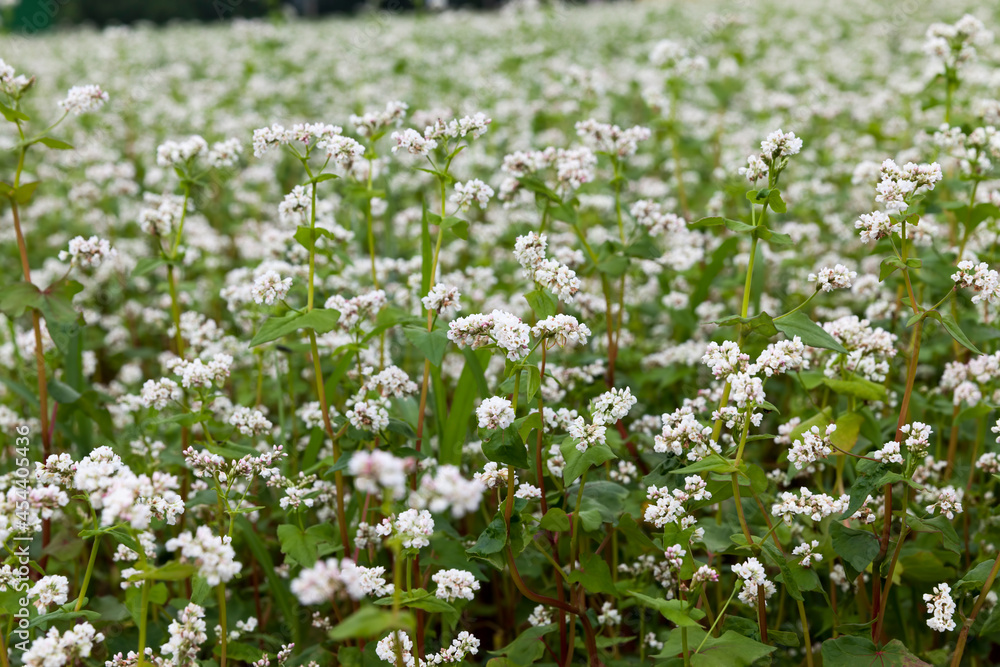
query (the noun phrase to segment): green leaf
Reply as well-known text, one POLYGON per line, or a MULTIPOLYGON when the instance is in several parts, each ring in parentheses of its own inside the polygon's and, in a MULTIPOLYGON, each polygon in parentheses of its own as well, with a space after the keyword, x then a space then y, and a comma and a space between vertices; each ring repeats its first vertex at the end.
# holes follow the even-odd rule
POLYGON ((545 319, 556 314, 558 306, 558 302, 554 296, 548 291, 543 289, 537 289, 527 293, 523 296, 539 320, 545 319))
POLYGON ((879 553, 879 546, 877 538, 870 532, 846 527, 837 521, 830 523, 830 530, 833 548, 836 554, 842 558, 857 573, 863 572, 879 553))
POLYGON ((764 541, 761 545, 764 554, 767 560, 769 560, 781 570, 782 581, 789 596, 798 601, 803 601, 803 597, 796 580, 792 573, 787 559, 777 548, 771 541, 764 541))
MULTIPOLYGON (((507 656, 508 660, 502 663, 505 667, 521 667, 532 664, 542 657, 545 651, 545 645, 541 638, 556 630, 559 626, 555 624, 529 627, 522 632, 518 633, 516 639, 506 646, 494 651, 490 651, 490 655, 507 656)), ((500 663, 494 664, 494 659, 487 663, 487 667, 500 667, 500 663)))
POLYGON ((563 471, 564 484, 569 485, 587 470, 593 466, 602 464, 617 457, 606 443, 601 443, 591 446, 581 453, 577 450, 573 439, 567 439, 560 445, 560 449, 566 461, 566 465, 563 471))
POLYGON ((459 378, 445 424, 444 437, 438 452, 438 463, 457 465, 461 464, 462 447, 469 429, 470 420, 474 410, 474 402, 477 394, 484 399, 489 396, 488 388, 485 384, 484 373, 480 356, 488 360, 488 351, 484 350, 479 352, 464 348, 463 353, 466 359, 465 364, 459 378))
POLYGON ((946 314, 939 313, 938 311, 928 311, 927 315, 940 321, 949 334, 958 342, 967 349, 977 355, 983 354, 970 340, 950 313, 946 314))
POLYGON ((718 216, 710 216, 701 218, 690 223, 687 227, 694 229, 721 226, 727 222, 726 218, 718 216))
POLYGON ((971 569, 959 580, 955 586, 955 593, 959 593, 967 590, 973 592, 981 591, 986 582, 995 563, 995 559, 981 561, 971 569))
POLYGON ((511 425, 504 429, 492 431, 482 442, 482 450, 488 460, 525 469, 529 467, 526 448, 524 443, 520 437, 516 425, 511 425))
MULTIPOLYGON (((433 613, 456 613, 457 611, 454 606, 442 599, 438 598, 422 588, 415 588, 402 594, 400 598, 400 604, 404 607, 419 609, 433 613)), ((381 606, 392 606, 395 601, 393 597, 387 597, 376 600, 375 604, 381 606)))
POLYGON ((956 554, 964 554, 963 546, 951 521, 945 515, 939 515, 929 518, 923 519, 911 514, 908 519, 910 529, 917 532, 936 532, 940 534, 944 548, 956 554))
POLYGON ((18 110, 9 107, 1 103, 0 104, 0 114, 2 114, 6 120, 13 123, 20 121, 24 122, 30 120, 30 117, 18 110))
POLYGON ((847 353, 847 350, 819 325, 813 321, 802 311, 798 311, 774 320, 774 326, 789 338, 798 336, 805 345, 832 350, 841 353, 847 353))
POLYGON ((78 314, 72 304, 73 297, 83 289, 82 285, 75 281, 69 280, 57 283, 49 287, 42 293, 44 298, 39 307, 47 323, 66 323, 77 322, 78 314))
POLYGON ((470 557, 484 560, 500 571, 504 568, 504 560, 501 554, 507 543, 507 531, 503 514, 500 510, 479 536, 475 544, 465 551, 470 557))
POLYGON ((897 270, 907 267, 898 257, 887 257, 881 262, 879 274, 879 281, 882 282, 897 270))
POLYGON ((551 508, 542 518, 539 525, 541 529, 556 532, 569 532, 571 525, 568 516, 565 511, 559 508, 551 508))
POLYGON ((40 307, 44 300, 43 294, 34 284, 22 282, 5 285, 0 297, 0 311, 12 318, 20 317, 27 309, 40 307))
POLYGON ((785 213, 787 210, 786 204, 780 195, 780 192, 776 187, 768 193, 768 202, 772 210, 778 213, 785 213))
MULTIPOLYGON (((689 647, 701 647, 697 653, 692 653, 690 662, 692 667, 749 667, 775 651, 777 647, 763 644, 731 630, 727 630, 718 638, 707 636, 704 630, 692 627, 687 629, 687 642, 689 647)), ((662 651, 657 657, 662 659, 673 658, 682 652, 682 641, 680 629, 674 629, 670 633, 662 651)))
POLYGON ((686 609, 688 604, 678 599, 653 598, 631 590, 627 594, 641 603, 660 612, 663 617, 679 627, 700 627, 699 621, 705 617, 705 612, 694 607, 686 609))
POLYGON ((407 339, 422 352, 425 358, 435 367, 440 367, 442 361, 447 349, 448 341, 447 332, 441 328, 428 331, 424 328, 413 326, 403 327, 403 332, 407 339))
POLYGON ((885 386, 862 378, 850 380, 844 380, 829 378, 824 378, 823 384, 828 387, 837 394, 856 397, 865 400, 881 400, 885 398, 886 392, 885 386))
POLYGON ((831 434, 830 438, 832 443, 841 449, 850 452, 857 442, 859 435, 861 426, 864 422, 864 416, 859 413, 848 412, 841 415, 836 421, 837 430, 831 434))
POLYGON ((754 226, 737 220, 725 219, 724 224, 729 230, 740 233, 752 232, 755 228, 754 226))
POLYGON ((302 329, 312 329, 318 334, 327 333, 335 327, 340 315, 337 310, 316 308, 305 313, 293 312, 283 316, 273 316, 267 319, 250 342, 250 347, 254 347, 277 339, 302 329))
POLYGON ((859 667, 863 665, 877 665, 881 667, 931 667, 931 665, 911 654, 899 640, 893 640, 879 649, 868 637, 845 635, 843 636, 825 641, 822 646, 823 667, 859 667))
POLYGON ((141 258, 137 263, 132 273, 132 277, 139 277, 147 274, 162 266, 169 264, 170 262, 165 258, 159 256, 155 257, 149 257, 141 258))
POLYGON ((68 385, 55 379, 51 379, 47 382, 49 395, 60 404, 70 404, 74 403, 81 397, 80 393, 68 385))
POLYGON ((581 583, 588 593, 597 594, 603 593, 611 595, 617 595, 617 591, 614 585, 609 566, 600 554, 591 554, 582 558, 582 566, 567 575, 566 580, 572 583, 581 583))
POLYGON ((283 524, 278 527, 277 534, 282 553, 294 562, 304 567, 310 567, 315 564, 318 556, 317 541, 296 525, 290 524, 283 524))
POLYGON ((613 277, 618 277, 624 274, 628 267, 629 261, 628 257, 621 255, 612 255, 600 261, 597 265, 597 271, 613 277))
POLYGON ((58 150, 72 150, 74 147, 70 144, 60 140, 50 137, 43 137, 38 139, 38 143, 50 148, 58 150))
POLYGON ((19 204, 23 205, 29 203, 33 195, 40 183, 36 181, 34 182, 24 183, 12 191, 12 198, 19 204))
POLYGON ((336 642, 354 638, 373 638, 381 635, 388 630, 399 629, 413 631, 414 623, 412 616, 409 612, 394 612, 381 609, 376 606, 363 606, 329 631, 329 638, 336 642))

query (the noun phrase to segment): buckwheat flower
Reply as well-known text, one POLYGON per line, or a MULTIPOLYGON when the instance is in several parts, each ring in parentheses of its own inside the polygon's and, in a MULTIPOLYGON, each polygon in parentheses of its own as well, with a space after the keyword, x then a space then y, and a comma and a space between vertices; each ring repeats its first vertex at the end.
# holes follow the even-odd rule
POLYGON ((937 490, 932 487, 925 487, 921 498, 928 498, 933 499, 933 503, 924 508, 929 514, 933 514, 938 511, 950 520, 954 518, 955 514, 959 514, 963 512, 962 500, 964 496, 964 489, 951 486, 946 486, 937 490))
POLYGON ((457 519, 476 511, 480 506, 485 487, 482 483, 474 479, 466 479, 456 465, 439 465, 431 472, 424 475, 418 488, 410 492, 408 500, 410 507, 421 509, 428 509, 435 514, 450 511, 452 517, 457 519))
POLYGON ((530 327, 522 322, 518 317, 504 311, 494 310, 489 315, 477 314, 455 320, 449 324, 448 338, 460 346, 469 345, 473 350, 495 343, 497 347, 505 351, 509 361, 519 361, 525 357, 530 349, 530 327))
POLYGON ((729 377, 731 388, 730 399, 741 409, 748 405, 757 406, 762 405, 765 401, 765 394, 763 390, 763 382, 760 378, 752 376, 747 373, 737 373, 729 377))
POLYGON ((276 271, 268 270, 263 274, 256 278, 251 288, 251 296, 256 304, 271 305, 279 301, 284 299, 291 287, 293 281, 291 277, 282 278, 276 271))
POLYGON ((572 303, 581 286, 581 282, 574 270, 556 260, 546 259, 536 269, 533 276, 534 281, 555 294, 559 300, 569 303, 572 303))
POLYGON ((777 591, 774 584, 766 578, 765 570, 759 561, 752 556, 747 561, 732 566, 732 572, 743 579, 744 585, 740 590, 738 596, 741 602, 748 605, 755 606, 758 600, 758 591, 762 589, 765 602, 777 591))
POLYGON ((849 507, 850 497, 845 494, 837 498, 824 494, 815 494, 804 487, 799 489, 799 497, 791 492, 781 492, 778 501, 772 505, 771 512, 772 516, 781 518, 786 524, 791 525, 795 516, 804 516, 815 522, 821 521, 825 517, 844 512, 849 507))
POLYGON ((957 608, 951 594, 951 587, 946 583, 941 583, 933 588, 933 594, 924 594, 923 599, 931 616, 926 623, 933 630, 940 632, 953 631, 956 627, 953 616, 957 608))
POLYGON ((444 283, 438 283, 433 286, 425 297, 422 297, 421 302, 425 308, 429 311, 441 313, 449 309, 457 310, 460 309, 459 302, 461 294, 457 286, 444 283))
POLYGON ((596 445, 605 443, 606 427, 603 422, 597 422, 587 425, 583 417, 578 417, 567 425, 567 432, 576 442, 575 446, 578 451, 584 452, 591 447, 596 445))
POLYGON ((768 177, 769 168, 767 163, 757 155, 752 155, 747 158, 747 166, 738 168, 738 173, 746 177, 752 183, 760 179, 768 177))
POLYGON ((360 449, 353 453, 348 463, 347 473, 354 478, 354 486, 359 492, 380 495, 384 492, 395 500, 404 497, 407 489, 407 475, 414 465, 411 458, 399 458, 388 452, 378 449, 372 450, 360 449))
POLYGON ((880 181, 876 187, 876 201, 882 203, 889 212, 895 213, 905 211, 909 205, 909 199, 915 194, 923 189, 933 189, 935 183, 942 179, 941 166, 937 163, 925 164, 907 163, 901 169, 892 159, 887 159, 881 164, 880 181))
POLYGON ((95 236, 85 239, 81 235, 69 240, 68 250, 60 251, 58 256, 61 261, 70 260, 70 265, 85 268, 95 268, 101 265, 103 261, 117 257, 117 252, 108 241, 95 236))
POLYGON ((686 550, 679 544, 675 544, 667 547, 664 554, 666 562, 674 569, 679 569, 683 564, 683 558, 686 554, 686 550))
POLYGON ((639 126, 623 129, 618 126, 599 122, 593 119, 589 119, 575 123, 575 128, 578 135, 595 150, 620 158, 628 157, 635 154, 638 142, 651 138, 651 129, 639 126))
POLYGON ((399 101, 389 101, 383 111, 368 111, 361 115, 351 115, 349 119, 359 135, 369 139, 379 134, 391 126, 399 126, 404 118, 409 107, 406 103, 399 101))
POLYGON ((803 144, 802 140, 792 132, 784 133, 780 128, 768 134, 761 144, 761 155, 770 165, 779 158, 790 156, 797 154, 801 151, 803 144))
POLYGON ((413 644, 407 633, 396 630, 377 642, 376 649, 376 656, 391 665, 398 665, 401 659, 403 667, 417 667, 417 659, 413 654, 413 644))
POLYGON ((882 449, 872 453, 872 457, 882 462, 891 463, 902 464, 904 460, 901 454, 900 442, 891 441, 883 444, 882 449))
POLYGON ((168 628, 169 640, 159 649, 164 656, 172 656, 172 664, 185 667, 197 665, 197 656, 201 647, 207 640, 205 613, 204 608, 194 603, 189 603, 179 613, 177 618, 171 622, 168 628))
POLYGON ((297 577, 290 582, 290 589, 302 605, 317 605, 332 601, 339 595, 345 592, 341 573, 340 562, 336 559, 318 560, 314 566, 303 568, 297 577))
POLYGON ((675 214, 663 211, 660 204, 650 200, 643 199, 637 201, 631 206, 630 211, 636 222, 646 228, 651 236, 657 236, 667 233, 678 233, 685 229, 686 223, 683 218, 675 214))
POLYGON ((553 623, 551 611, 543 605, 537 605, 529 616, 527 620, 530 625, 534 627, 539 627, 548 625, 553 623))
POLYGON ((951 276, 957 288, 972 288, 977 294, 971 298, 974 304, 984 300, 991 304, 1000 302, 1000 274, 995 270, 990 269, 986 262, 975 265, 972 261, 964 260, 957 265, 957 272, 951 276))
POLYGON ((59 606, 65 604, 68 598, 68 579, 60 575, 51 575, 40 578, 27 592, 27 598, 34 598, 33 604, 42 614, 51 605, 59 606))
POLYGON ((767 378, 778 374, 803 370, 809 368, 809 361, 804 355, 805 347, 798 335, 792 338, 769 344, 757 359, 754 364, 747 369, 750 374, 755 375, 762 371, 767 378))
POLYGON ((860 234, 860 238, 863 243, 869 243, 877 241, 888 236, 892 233, 901 233, 901 223, 893 222, 887 214, 881 211, 874 211, 869 214, 862 214, 855 223, 855 228, 861 230, 860 234))
POLYGON ((475 596, 475 591, 480 590, 480 583, 471 572, 459 569, 449 569, 437 572, 432 576, 432 580, 437 586, 435 593, 436 597, 451 603, 458 599, 473 600, 475 596))
POLYGON ((209 146, 206 140, 198 135, 193 135, 186 139, 179 141, 169 140, 160 145, 157 149, 157 165, 163 167, 177 167, 185 165, 196 157, 209 151, 209 146))
MULTIPOLYGON (((390 396, 400 398, 415 393, 419 387, 410 379, 406 372, 394 365, 388 365, 378 373, 367 378, 363 385, 362 389, 366 391, 376 391, 382 396, 390 396)), ((366 368, 364 374, 367 375, 374 369, 366 368)))
POLYGON ((976 463, 977 468, 988 474, 995 474, 1000 473, 1000 457, 997 453, 989 452, 980 456, 976 463))
POLYGON ((144 407, 162 410, 171 401, 179 401, 182 395, 182 393, 176 382, 167 378, 162 378, 158 380, 147 380, 144 384, 141 391, 140 401, 144 407))
POLYGON ((437 141, 433 139, 425 139, 424 135, 413 129, 409 128, 401 132, 393 132, 391 137, 397 144, 390 149, 394 153, 402 149, 412 154, 419 155, 427 155, 439 146, 437 141))
POLYGON ((141 229, 146 233, 156 236, 166 236, 171 232, 182 216, 184 212, 183 198, 172 194, 159 195, 147 192, 144 196, 145 207, 140 210, 138 221, 141 229))
POLYGON ((625 417, 631 409, 637 402, 637 398, 632 395, 630 388, 626 387, 622 389, 614 388, 600 395, 591 402, 590 409, 595 423, 609 424, 615 423, 625 417))
POLYGON ((692 577, 692 586, 712 582, 718 582, 719 578, 719 573, 713 567, 706 565, 701 565, 692 577))
POLYGON ((16 99, 20 97, 24 92, 34 84, 34 77, 30 78, 23 75, 17 75, 15 69, 0 58, 0 91, 16 99))
POLYGON ((203 525, 198 527, 195 534, 185 530, 178 536, 167 541, 166 550, 171 552, 179 550, 183 559, 194 563, 198 568, 199 574, 211 586, 230 581, 242 568, 242 564, 235 560, 235 552, 231 545, 231 536, 216 536, 211 528, 203 525))
POLYGON ((318 142, 317 146, 326 151, 326 156, 338 164, 345 166, 349 166, 364 156, 365 152, 364 147, 354 139, 338 134, 318 142))
POLYGON ((810 567, 812 561, 819 562, 823 559, 823 555, 814 551, 819 548, 819 543, 817 539, 810 542, 806 542, 794 548, 792 554, 796 556, 801 556, 800 564, 804 567, 810 567))
POLYGON ((394 521, 394 530, 402 539, 403 547, 409 549, 419 549, 430 545, 428 538, 434 533, 434 521, 429 511, 425 510, 408 509, 400 514, 394 521))
POLYGON ((788 459, 799 471, 807 468, 816 461, 830 456, 833 450, 830 435, 836 431, 836 424, 831 424, 826 427, 826 432, 824 436, 820 436, 819 426, 813 426, 802 434, 802 438, 794 442, 788 454, 788 459))
POLYGON ((365 597, 372 597, 379 598, 392 595, 394 591, 394 584, 386 582, 385 573, 385 567, 381 566, 373 567, 358 566, 354 561, 344 558, 340 563, 341 578, 348 597, 355 600, 359 600, 365 597))
POLYGON ((235 409, 227 421, 230 425, 235 426, 240 433, 246 436, 255 436, 265 433, 271 429, 273 425, 263 414, 260 410, 252 410, 249 408, 240 406, 235 409))
POLYGON ((849 289, 857 275, 856 271, 850 270, 842 264, 837 264, 834 268, 826 267, 822 268, 818 273, 810 273, 808 276, 808 282, 817 282, 817 289, 827 292, 831 292, 835 289, 849 289))
POLYGON ((515 413, 512 407, 512 402, 503 397, 490 397, 483 400, 476 410, 478 422, 480 428, 496 429, 504 429, 512 425, 515 419, 515 413))
POLYGON ((65 99, 59 102, 59 106, 69 113, 77 115, 98 110, 109 100, 109 95, 96 85, 85 85, 70 88, 65 99))
POLYGON ((58 667, 83 663, 83 659, 90 657, 94 646, 104 642, 104 634, 97 632, 88 622, 82 622, 61 634, 57 628, 50 628, 46 634, 35 639, 22 656, 24 667, 58 667))
POLYGON ((658 640, 656 634, 652 632, 648 632, 644 638, 644 642, 647 647, 652 651, 659 651, 663 649, 664 643, 658 640))
POLYGON ((620 625, 622 621, 621 615, 611 602, 605 602, 602 607, 597 617, 598 624, 605 627, 616 627, 620 625))
POLYGON ((701 360, 709 367, 716 379, 727 379, 739 372, 746 370, 749 359, 749 355, 741 352, 737 344, 731 341, 726 341, 720 345, 714 342, 709 343, 705 353, 701 360))
POLYGON ((463 211, 467 211, 473 203, 477 204, 481 209, 485 209, 489 201, 494 195, 494 190, 488 185, 479 179, 473 179, 463 183, 459 182, 455 184, 455 192, 450 199, 453 202, 458 204, 463 211))
POLYGON ((519 485, 517 490, 514 497, 528 500, 540 500, 542 495, 540 488, 525 482, 519 485))
POLYGON ((280 221, 284 224, 291 226, 305 225, 309 223, 311 207, 311 196, 302 185, 297 185, 293 187, 292 191, 285 195, 282 202, 278 207, 280 221))
POLYGON ((377 433, 389 425, 389 414, 386 408, 387 402, 386 398, 370 399, 360 399, 356 396, 345 415, 353 426, 358 429, 377 433))
POLYGON ((287 130, 281 125, 275 124, 270 127, 259 128, 254 130, 252 143, 255 157, 261 157, 272 148, 278 146, 287 144, 291 142, 292 138, 291 132, 287 130))
POLYGON ((535 271, 546 258, 547 238, 545 234, 538 234, 530 231, 527 235, 518 236, 515 242, 514 254, 515 258, 522 267, 525 276, 529 278, 533 277, 535 271))
POLYGON ((210 387, 214 384, 221 386, 229 376, 233 360, 232 356, 224 353, 214 354, 208 364, 199 359, 194 359, 193 361, 181 360, 174 365, 172 371, 181 378, 181 386, 186 388, 197 387, 210 387))
POLYGON ((499 467, 496 462, 489 461, 485 465, 483 471, 475 473, 474 477, 476 481, 480 483, 487 488, 490 489, 508 485, 508 467, 499 467))

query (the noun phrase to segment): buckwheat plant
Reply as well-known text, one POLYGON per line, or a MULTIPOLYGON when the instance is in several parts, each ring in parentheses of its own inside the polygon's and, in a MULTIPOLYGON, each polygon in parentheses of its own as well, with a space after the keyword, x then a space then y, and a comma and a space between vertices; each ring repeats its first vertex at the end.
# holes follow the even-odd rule
POLYGON ((0 63, 0 243, 10 261, 0 264, 0 666, 183 667, 382 665, 734 666, 991 665, 999 639, 997 481, 1000 470, 1000 115, 993 8, 964 0, 899 7, 846 0, 835 14, 824 3, 772 0, 748 12, 716 2, 568 7, 513 1, 490 13, 436 11, 365 17, 73 30, 12 40, 0 63))

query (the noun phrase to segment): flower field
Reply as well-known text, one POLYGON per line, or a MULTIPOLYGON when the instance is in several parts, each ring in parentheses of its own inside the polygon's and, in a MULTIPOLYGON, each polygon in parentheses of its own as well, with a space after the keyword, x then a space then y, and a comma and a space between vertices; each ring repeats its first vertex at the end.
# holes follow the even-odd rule
POLYGON ((520 0, 491 13, 374 11, 347 19, 81 29, 0 41, 0 488, 1 492, 0 667, 181 667, 647 665, 678 667, 1000 665, 1000 609, 994 587, 1000 565, 1000 247, 1000 9, 981 3, 764 2, 541 5, 520 0))

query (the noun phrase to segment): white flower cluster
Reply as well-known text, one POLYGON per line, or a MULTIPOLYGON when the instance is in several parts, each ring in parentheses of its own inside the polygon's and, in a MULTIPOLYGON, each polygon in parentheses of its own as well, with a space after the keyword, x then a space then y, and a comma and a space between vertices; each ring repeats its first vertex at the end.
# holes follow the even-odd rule
POLYGON ((957 271, 951 277, 958 288, 972 288, 976 293, 972 298, 973 304, 982 301, 992 304, 1000 302, 1000 273, 992 269, 985 263, 976 264, 972 261, 964 260, 957 265, 957 271))
POLYGON ((546 258, 547 239, 544 234, 540 235, 530 231, 527 235, 519 236, 515 243, 514 255, 521 266, 525 277, 556 295, 561 301, 572 303, 582 284, 574 270, 557 260, 546 258))
POLYGON ((815 494, 805 487, 799 489, 799 497, 791 492, 782 492, 779 497, 779 501, 773 504, 771 510, 772 517, 781 518, 786 524, 791 525, 795 516, 805 516, 815 522, 821 521, 824 517, 842 513, 847 510, 851 498, 845 494, 836 499, 826 494, 815 494))
POLYGON ((767 579, 765 571, 761 563, 756 558, 752 557, 745 562, 732 566, 732 572, 743 579, 743 585, 738 594, 740 601, 748 605, 757 606, 759 592, 762 591, 764 600, 769 599, 776 591, 775 585, 767 579))
POLYGON ((393 595, 394 585, 385 581, 385 567, 366 567, 357 565, 354 561, 346 558, 339 560, 332 558, 324 561, 317 561, 315 565, 303 569, 290 585, 290 590, 303 605, 319 605, 344 597, 359 600, 369 596, 379 598, 393 595))
POLYGON ((489 201, 494 195, 494 190, 480 179, 473 179, 463 183, 459 182, 455 184, 455 192, 451 197, 451 201, 458 204, 461 210, 467 211, 473 203, 477 204, 481 209, 485 209, 489 201))
POLYGON ((857 275, 857 272, 849 269, 842 264, 837 264, 834 268, 824 267, 817 272, 808 274, 808 282, 817 282, 817 290, 821 290, 825 292, 830 292, 836 289, 850 289, 857 275))
POLYGON ((460 346, 469 346, 474 350, 494 344, 506 353, 507 358, 511 361, 520 361, 526 356, 530 348, 530 327, 513 314, 495 309, 489 314, 475 314, 452 321, 449 326, 448 338, 460 346))
POLYGON ((505 156, 501 169, 511 176, 501 184, 499 198, 506 202, 511 201, 522 185, 517 179, 536 175, 542 171, 555 170, 555 179, 551 186, 556 192, 565 195, 594 180, 597 158, 589 148, 584 147, 568 149, 550 147, 541 151, 517 152, 505 156))
POLYGON ((810 542, 805 542, 793 549, 792 554, 801 557, 800 564, 804 567, 809 567, 813 561, 818 563, 823 560, 823 556, 816 551, 819 547, 819 540, 813 540, 810 542))
POLYGON ((242 570, 242 564, 235 560, 235 551, 231 545, 232 539, 228 536, 216 536, 210 527, 201 525, 193 535, 190 531, 183 531, 178 537, 168 540, 165 546, 167 551, 180 551, 182 558, 195 564, 198 568, 199 574, 211 587, 230 580, 242 570))
POLYGON ((757 155, 752 155, 747 158, 747 166, 739 168, 738 173, 747 177, 749 181, 754 182, 762 178, 776 178, 787 162, 787 158, 800 152, 804 143, 792 132, 785 133, 780 128, 768 134, 761 144, 761 152, 757 155))
POLYGON ((169 640, 160 648, 162 655, 171 656, 174 665, 192 665, 197 664, 197 655, 202 645, 207 641, 206 624, 204 619, 205 609, 199 605, 190 602, 180 612, 177 619, 173 620, 168 627, 169 640))
POLYGON ((272 422, 266 418, 260 410, 255 410, 241 406, 234 409, 227 421, 231 425, 235 427, 240 433, 246 436, 253 436, 260 435, 269 431, 273 426, 272 422))
POLYGON ((270 306, 284 299, 291 287, 293 281, 291 277, 282 278, 275 270, 268 270, 254 280, 250 293, 254 302, 259 305, 261 304, 270 306))
POLYGON ((652 134, 649 128, 638 126, 622 130, 619 126, 599 122, 593 118, 575 123, 576 133, 594 150, 619 158, 627 157, 636 154, 638 142, 648 140, 652 134))
POLYGON ((422 297, 421 302, 425 308, 429 311, 440 313, 449 309, 460 310, 459 302, 461 294, 457 286, 444 283, 436 283, 430 290, 426 296, 422 297))
POLYGON ((579 322, 575 316, 563 314, 557 314, 538 321, 532 329, 532 335, 536 338, 551 338, 561 347, 565 347, 567 343, 585 345, 589 336, 591 335, 591 331, 587 325, 579 322))
POLYGON ((391 665, 398 665, 398 659, 402 660, 403 667, 434 667, 438 665, 449 663, 461 663, 467 656, 478 654, 480 643, 478 639, 466 631, 460 632, 447 648, 443 648, 437 653, 431 654, 419 659, 413 655, 413 642, 406 633, 399 631, 393 631, 377 643, 376 654, 379 658, 391 665))
POLYGON ((369 139, 376 137, 390 127, 400 125, 409 108, 406 103, 399 101, 391 101, 386 104, 385 109, 380 111, 368 111, 359 116, 352 114, 349 119, 359 135, 369 139))
POLYGON ((639 224, 646 228, 651 236, 659 236, 665 233, 678 234, 686 230, 687 224, 684 219, 675 214, 663 211, 660 204, 650 200, 642 199, 635 202, 630 209, 631 214, 639 224))
POLYGON ((92 85, 75 86, 70 88, 65 99, 59 102, 59 106, 69 113, 77 115, 98 110, 109 100, 108 94, 102 90, 98 85, 92 85))
POLYGON ((686 449, 688 460, 699 461, 713 451, 720 452, 721 448, 711 437, 713 429, 700 423, 696 418, 694 408, 688 403, 671 413, 661 415, 662 425, 661 433, 654 437, 654 450, 658 453, 672 453, 680 457, 686 449))
POLYGON ((410 506, 419 509, 428 509, 435 514, 450 511, 452 517, 457 519, 478 510, 486 487, 477 479, 466 479, 457 466, 446 464, 437 466, 432 472, 425 473, 418 488, 410 493, 408 500, 410 506))
POLYGON ((413 460, 409 458, 399 458, 386 451, 378 449, 370 450, 360 449, 353 453, 348 463, 347 474, 354 478, 354 486, 359 492, 380 496, 384 494, 395 499, 400 499, 405 496, 407 488, 407 475, 413 468, 413 460))
POLYGON ((795 441, 788 453, 788 460, 794 465, 797 470, 811 469, 814 462, 827 457, 833 452, 830 437, 836 430, 836 424, 831 424, 826 427, 825 435, 821 436, 819 428, 816 424, 802 434, 802 438, 795 441))
POLYGON ((490 397, 483 400, 476 410, 479 428, 484 428, 498 430, 502 430, 512 425, 515 419, 515 413, 512 407, 511 401, 503 397, 490 397))
POLYGON ((393 519, 386 518, 376 527, 376 531, 384 538, 394 534, 400 537, 404 548, 417 550, 430 545, 429 538, 433 533, 435 523, 429 511, 410 508, 393 519))
POLYGON ((34 78, 29 78, 22 74, 18 76, 15 69, 0 58, 0 92, 6 94, 15 99, 19 98, 34 82, 34 78))
POLYGON ((948 70, 957 70, 974 58, 977 52, 976 47, 986 46, 992 42, 993 35, 978 18, 970 14, 966 14, 954 24, 933 23, 927 28, 923 50, 925 54, 932 58, 939 67, 948 70))
POLYGON ((435 593, 436 597, 445 600, 450 603, 458 599, 473 600, 476 592, 480 589, 480 584, 472 573, 461 569, 449 569, 437 572, 432 576, 432 580, 437 586, 435 593))
POLYGON ((933 588, 933 594, 923 594, 923 599, 931 616, 926 623, 933 630, 940 632, 953 631, 956 627, 953 616, 957 608, 951 594, 951 587, 946 583, 941 583, 933 588))
POLYGON ((71 266, 79 266, 85 268, 95 268, 101 265, 104 261, 115 258, 118 253, 107 240, 94 236, 86 239, 80 235, 70 240, 68 244, 68 250, 60 251, 58 257, 60 261, 70 260, 71 266))
POLYGON ((95 645, 100 645, 104 640, 104 635, 87 622, 81 622, 63 633, 53 627, 44 635, 35 639, 22 656, 24 667, 60 667, 73 664, 82 663, 84 658, 89 658, 95 645))

